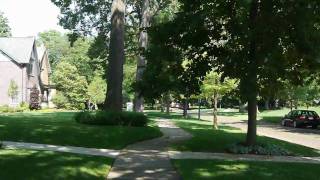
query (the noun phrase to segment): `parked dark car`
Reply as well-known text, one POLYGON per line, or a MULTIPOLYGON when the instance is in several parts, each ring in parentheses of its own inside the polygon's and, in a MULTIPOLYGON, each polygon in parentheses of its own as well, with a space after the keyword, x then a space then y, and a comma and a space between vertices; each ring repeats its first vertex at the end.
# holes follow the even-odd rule
POLYGON ((315 111, 305 110, 294 110, 290 112, 283 118, 282 119, 281 124, 284 126, 291 126, 295 128, 299 127, 312 126, 312 128, 316 129, 320 124, 320 120, 319 116, 315 111))

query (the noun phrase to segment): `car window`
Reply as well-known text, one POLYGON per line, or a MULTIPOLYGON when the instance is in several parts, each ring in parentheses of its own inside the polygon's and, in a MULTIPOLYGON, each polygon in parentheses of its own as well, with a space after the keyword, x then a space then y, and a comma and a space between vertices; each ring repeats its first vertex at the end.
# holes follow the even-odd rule
POLYGON ((302 112, 298 110, 294 112, 294 116, 300 116, 302 112))
POLYGON ((318 116, 318 114, 314 111, 308 111, 308 116, 318 116))

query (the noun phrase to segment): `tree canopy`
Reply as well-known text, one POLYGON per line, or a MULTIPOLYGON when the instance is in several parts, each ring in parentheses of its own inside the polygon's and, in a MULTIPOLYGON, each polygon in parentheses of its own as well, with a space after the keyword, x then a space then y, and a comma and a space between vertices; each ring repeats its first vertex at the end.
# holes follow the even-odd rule
POLYGON ((161 44, 171 51, 176 51, 181 53, 183 58, 188 60, 189 73, 194 77, 204 77, 207 72, 214 67, 222 74, 222 79, 225 77, 235 78, 240 80, 240 90, 242 99, 248 102, 248 129, 247 144, 254 144, 256 140, 256 124, 257 98, 262 86, 268 86, 269 82, 280 79, 284 80, 286 79, 295 84, 299 84, 303 78, 316 71, 319 66, 320 30, 319 32, 320 2, 314 0, 306 1, 302 0, 294 1, 261 1, 257 0, 245 1, 238 1, 234 0, 224 1, 220 0, 204 1, 180 0, 181 6, 180 10, 172 21, 161 24, 153 29, 154 33, 162 38, 161 44))
POLYGON ((0 37, 10 37, 11 35, 11 29, 9 25, 8 19, 3 15, 5 14, 0 11, 0 37))

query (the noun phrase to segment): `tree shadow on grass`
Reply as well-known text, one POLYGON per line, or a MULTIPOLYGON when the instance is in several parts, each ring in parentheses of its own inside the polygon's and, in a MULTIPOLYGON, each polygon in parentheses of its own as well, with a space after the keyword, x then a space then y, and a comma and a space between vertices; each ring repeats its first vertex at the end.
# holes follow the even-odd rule
POLYGON ((109 170, 113 160, 109 158, 92 156, 76 155, 65 153, 56 153, 48 151, 40 151, 18 150, 0 150, 0 179, 59 179, 104 179, 106 174, 109 170))
POLYGON ((224 179, 236 179, 240 180, 255 179, 268 180, 271 178, 275 180, 292 179, 307 179, 314 180, 319 179, 317 172, 320 170, 320 166, 312 164, 290 163, 257 162, 233 161, 209 160, 175 160, 174 163, 176 167, 182 175, 184 179, 224 179), (297 173, 300 169, 304 169, 304 173, 297 173))
POLYGON ((20 113, 0 116, 0 136, 1 140, 23 142, 28 142, 45 144, 60 145, 78 146, 92 148, 121 149, 132 143, 161 136, 161 133, 157 127, 132 127, 110 126, 92 126, 76 123, 73 117, 75 113, 71 112, 58 112, 56 113, 20 113))

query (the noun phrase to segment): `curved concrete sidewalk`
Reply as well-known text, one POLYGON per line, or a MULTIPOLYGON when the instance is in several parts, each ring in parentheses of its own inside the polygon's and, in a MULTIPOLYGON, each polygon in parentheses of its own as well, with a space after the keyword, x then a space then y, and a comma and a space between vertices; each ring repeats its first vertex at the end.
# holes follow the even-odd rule
POLYGON ((164 135, 162 137, 130 145, 125 149, 121 153, 116 160, 109 174, 108 175, 107 179, 126 179, 147 180, 152 179, 157 180, 161 179, 166 180, 171 180, 182 179, 172 166, 167 148, 170 143, 182 141, 191 138, 191 134, 186 132, 174 125, 174 123, 169 120, 157 120, 157 123, 164 135))
POLYGON ((82 147, 66 146, 51 145, 45 144, 28 143, 20 142, 2 141, 2 143, 6 149, 23 149, 42 150, 50 151, 63 152, 89 155, 98 156, 102 156, 106 157, 115 158, 120 154, 120 151, 118 150, 105 149, 87 148, 82 147))

